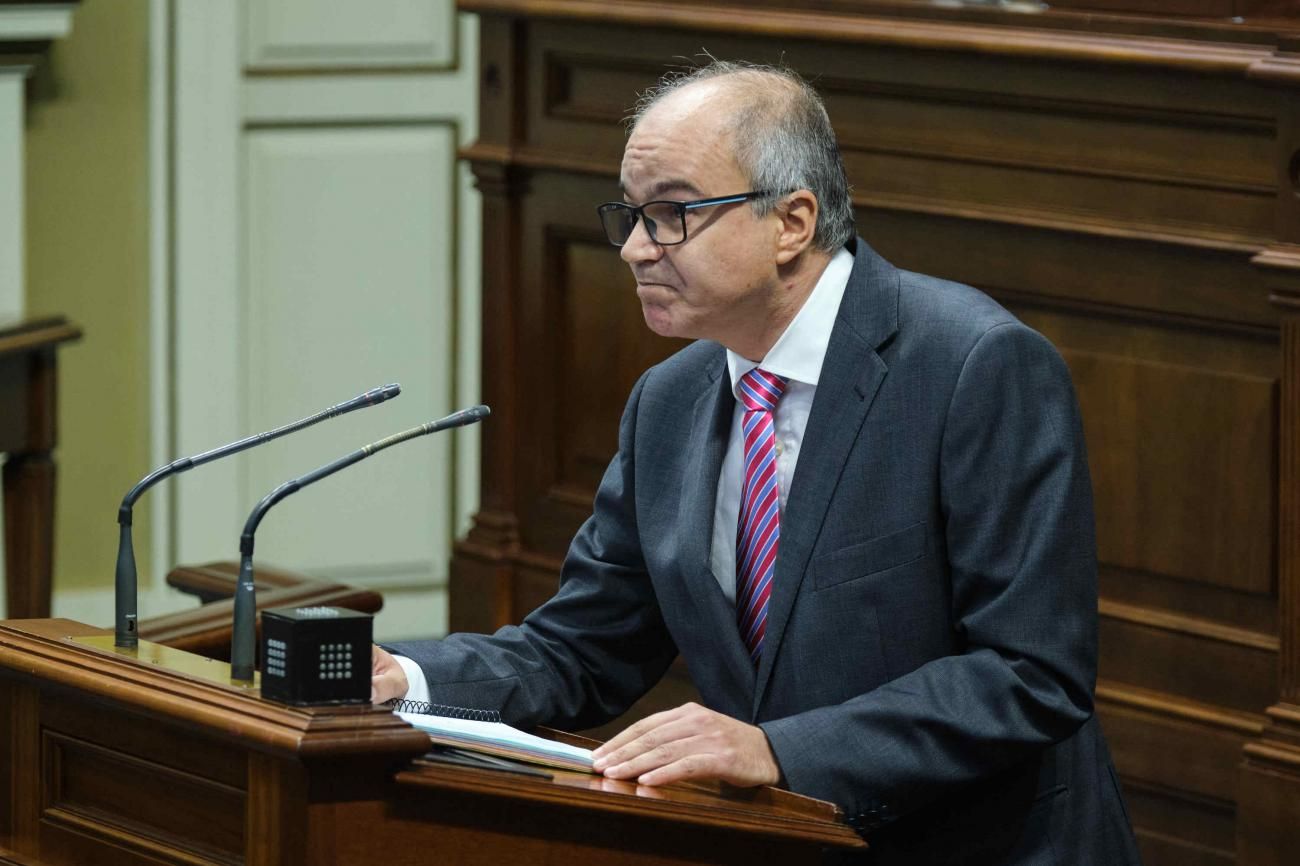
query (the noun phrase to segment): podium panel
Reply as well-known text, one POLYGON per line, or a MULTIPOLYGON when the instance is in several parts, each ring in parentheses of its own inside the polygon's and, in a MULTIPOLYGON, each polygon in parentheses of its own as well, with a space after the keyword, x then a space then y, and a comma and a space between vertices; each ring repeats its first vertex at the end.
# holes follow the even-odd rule
POLYGON ((423 759, 429 738, 386 710, 370 706, 286 707, 263 700, 255 690, 213 681, 78 640, 111 634, 70 620, 0 621, 0 863, 26 866, 206 864, 483 864, 585 862, 629 864, 714 863, 817 863, 866 846, 831 805, 773 789, 742 790, 696 784, 651 788, 558 770, 549 778, 449 766, 423 759))

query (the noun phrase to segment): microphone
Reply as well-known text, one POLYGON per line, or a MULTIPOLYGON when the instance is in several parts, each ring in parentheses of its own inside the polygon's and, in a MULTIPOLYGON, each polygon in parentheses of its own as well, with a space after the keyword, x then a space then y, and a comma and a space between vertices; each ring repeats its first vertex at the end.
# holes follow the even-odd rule
POLYGON ((119 509, 119 546, 115 577, 115 647, 134 648, 138 645, 137 624, 137 574, 131 531, 134 504, 144 492, 162 480, 208 462, 240 452, 305 428, 321 421, 381 403, 400 394, 400 385, 395 383, 372 389, 358 396, 293 423, 192 456, 178 459, 148 474, 125 495, 119 509))
POLYGON ((278 486, 255 506, 247 519, 240 541, 241 562, 235 596, 231 656, 231 680, 243 684, 251 684, 253 680, 256 635, 255 620, 256 607, 252 560, 255 530, 269 509, 284 498, 377 452, 417 437, 478 422, 490 414, 489 406, 479 405, 456 412, 444 418, 406 430, 365 446, 341 458, 278 486))

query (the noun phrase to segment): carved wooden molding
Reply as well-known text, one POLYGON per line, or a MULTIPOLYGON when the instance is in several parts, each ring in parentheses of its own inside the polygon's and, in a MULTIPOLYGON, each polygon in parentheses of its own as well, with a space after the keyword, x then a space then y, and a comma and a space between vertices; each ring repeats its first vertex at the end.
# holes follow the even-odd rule
POLYGON ((1300 314, 1300 245, 1288 245, 1271 246, 1252 257, 1251 263, 1264 271, 1270 287, 1270 301, 1287 313, 1300 314))
POLYGON ((1098 702, 1154 714, 1189 723, 1208 726, 1247 736, 1255 736, 1262 732, 1266 723, 1265 715, 1232 711, 1219 706, 1194 701, 1175 695, 1143 689, 1129 685, 1102 680, 1098 682, 1096 693, 1098 702))
POLYGON ((1300 54, 1289 52, 1279 52, 1254 62, 1248 70, 1248 75, 1253 78, 1292 87, 1300 86, 1300 54))
POLYGON ((1251 649, 1277 653, 1281 642, 1275 636, 1245 629, 1224 625, 1200 618, 1171 613, 1165 610, 1140 607, 1102 599, 1099 603, 1099 612, 1101 616, 1161 630, 1173 632, 1251 649))
POLYGON ((475 185, 485 196, 510 199, 528 194, 528 162, 519 158, 516 149, 479 142, 460 149, 457 156, 468 161, 475 179, 475 185))
MULTIPOLYGON (((692 798, 706 792, 712 794, 720 792, 721 786, 694 783, 687 795, 692 799, 674 797, 671 793, 641 800, 609 797, 609 790, 636 796, 640 791, 621 790, 616 786, 593 786, 581 782, 567 786, 539 784, 502 773, 489 774, 453 771, 432 776, 417 769, 397 773, 396 782, 411 787, 458 790, 466 794, 480 794, 487 790, 510 801, 552 803, 584 813, 598 823, 602 817, 641 811, 667 821, 698 827, 722 827, 739 832, 758 834, 772 840, 795 839, 834 847, 861 849, 868 845, 847 826, 840 822, 840 810, 830 804, 786 791, 769 788, 726 790, 739 801, 734 809, 704 810, 692 798)), ((557 739, 570 739, 557 731, 557 739)))
POLYGON ((520 544, 518 518, 514 515, 506 512, 484 510, 474 515, 473 522, 466 539, 467 543, 480 549, 491 549, 494 554, 503 556, 517 550, 520 544))
MULTIPOLYGON (((891 196, 856 190, 852 197, 854 206, 861 209, 921 214, 982 222, 1023 226, 1049 231, 1226 253, 1249 255, 1260 251, 1259 242, 1247 236, 1207 230, 1176 232, 1162 226, 1140 226, 1128 221, 1046 212, 1031 214, 1024 208, 1003 208, 995 206, 959 206, 937 203, 922 197, 891 196)), ((484 194, 508 197, 527 194, 526 175, 502 171, 509 168, 559 171, 617 179, 620 167, 616 159, 604 162, 581 156, 528 146, 506 147, 480 141, 461 149, 460 156, 471 161, 478 187, 484 194)))
POLYGON ((280 756, 319 757, 354 755, 414 756, 427 750, 427 736, 401 721, 390 712, 369 705, 314 708, 280 706, 261 700, 257 694, 189 677, 181 677, 165 669, 71 642, 71 637, 110 634, 109 630, 97 629, 64 619, 11 621, 0 624, 0 667, 19 670, 50 687, 61 687, 171 721, 221 733, 232 742, 243 742, 280 756))
POLYGON ((950 20, 920 19, 926 12, 912 9, 895 16, 884 16, 879 8, 856 13, 756 8, 723 2, 695 5, 634 0, 460 0, 458 8, 470 12, 678 28, 799 39, 814 39, 947 52, 968 52, 1050 60, 1117 64, 1221 74, 1280 78, 1300 84, 1300 77, 1293 77, 1289 60, 1272 46, 1281 40, 1275 32, 1260 28, 1258 38, 1267 45, 1208 41, 1228 29, 1205 26, 1180 28, 1163 23, 1149 34, 1122 32, 1141 29, 1132 23, 1111 22, 1111 32, 1084 32, 1072 30, 1078 16, 1042 15, 1005 15, 986 25, 964 20, 963 10, 950 10, 950 20), (903 18, 910 12, 917 18, 903 18))

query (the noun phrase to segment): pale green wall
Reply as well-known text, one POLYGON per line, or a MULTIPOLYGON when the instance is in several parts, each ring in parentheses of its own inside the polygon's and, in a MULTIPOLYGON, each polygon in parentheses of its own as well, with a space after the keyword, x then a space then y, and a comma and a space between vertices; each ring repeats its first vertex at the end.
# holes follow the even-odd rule
MULTIPOLYGON (((82 342, 65 347, 60 357, 60 433, 55 566, 56 591, 111 584, 116 548, 116 509, 122 494, 149 469, 148 74, 148 3, 137 0, 84 0, 74 15, 72 35, 56 43, 31 85, 26 132, 27 314, 64 313, 86 331, 82 342)), ((135 545, 143 582, 148 563, 149 513, 147 498, 136 511, 135 545)))

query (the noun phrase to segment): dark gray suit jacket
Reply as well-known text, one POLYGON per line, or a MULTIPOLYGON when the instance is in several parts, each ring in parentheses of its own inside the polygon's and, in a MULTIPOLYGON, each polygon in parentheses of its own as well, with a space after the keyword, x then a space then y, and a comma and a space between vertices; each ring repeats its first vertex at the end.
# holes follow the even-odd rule
POLYGON ((620 428, 619 449, 598 490, 593 513, 572 542, 557 595, 516 628, 394 646, 421 665, 439 702, 501 709, 508 722, 582 728, 617 716, 657 681, 680 652, 706 706, 764 728, 790 789, 839 803, 872 843, 872 862, 919 864, 1130 864, 1138 859, 1109 755, 1093 713, 1096 649, 1096 569, 1091 491, 1080 421, 1067 369, 1051 344, 975 289, 897 270, 858 239, 854 266, 834 328, 785 509, 762 661, 753 669, 709 561, 715 494, 734 406, 722 346, 698 341, 645 373, 631 394, 620 428))

